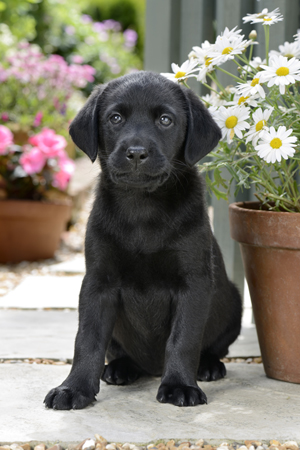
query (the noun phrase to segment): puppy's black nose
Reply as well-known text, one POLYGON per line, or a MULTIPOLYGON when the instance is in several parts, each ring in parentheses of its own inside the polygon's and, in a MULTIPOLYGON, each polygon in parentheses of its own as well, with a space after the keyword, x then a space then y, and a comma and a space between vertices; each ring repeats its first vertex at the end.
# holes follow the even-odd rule
POLYGON ((134 147, 133 145, 126 150, 126 156, 128 160, 135 164, 140 164, 145 161, 148 157, 148 152, 144 147, 138 146, 134 147))

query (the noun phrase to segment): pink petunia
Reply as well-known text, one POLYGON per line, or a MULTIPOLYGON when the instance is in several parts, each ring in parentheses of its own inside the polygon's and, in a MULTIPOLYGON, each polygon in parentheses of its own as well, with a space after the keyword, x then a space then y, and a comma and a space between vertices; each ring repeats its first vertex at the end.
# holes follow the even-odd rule
POLYGON ((75 166, 74 162, 70 159, 66 157, 62 158, 59 162, 59 166, 60 170, 56 173, 54 174, 53 179, 52 185, 57 188, 61 190, 65 190, 67 187, 75 168, 75 166))
POLYGON ((33 147, 29 152, 24 152, 20 158, 20 163, 25 172, 29 175, 40 172, 43 168, 46 162, 46 158, 43 152, 37 147, 33 147))
POLYGON ((11 131, 5 126, 4 125, 0 125, 0 155, 6 154, 8 146, 12 144, 13 142, 13 135, 11 131))
POLYGON ((43 116, 43 113, 42 112, 38 112, 35 117, 33 124, 34 127, 36 127, 40 126, 43 116))
POLYGON ((41 132, 34 136, 29 139, 29 142, 33 145, 38 147, 44 154, 48 158, 52 158, 58 156, 61 152, 66 147, 67 143, 66 139, 63 136, 55 134, 53 130, 45 128, 41 132))

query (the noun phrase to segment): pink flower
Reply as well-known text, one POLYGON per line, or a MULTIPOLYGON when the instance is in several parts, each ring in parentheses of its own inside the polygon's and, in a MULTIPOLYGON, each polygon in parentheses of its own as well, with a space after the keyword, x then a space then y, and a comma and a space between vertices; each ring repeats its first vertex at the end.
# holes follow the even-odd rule
POLYGON ((33 124, 34 127, 38 127, 41 123, 43 115, 43 113, 42 112, 38 112, 35 117, 33 124))
POLYGON ((52 158, 60 155, 62 150, 66 147, 67 143, 66 139, 60 135, 56 135, 54 131, 50 129, 44 128, 41 132, 34 136, 29 139, 29 142, 33 145, 38 147, 44 154, 48 158, 52 158))
POLYGON ((61 190, 65 190, 67 187, 70 180, 71 176, 74 172, 75 166, 74 162, 70 159, 66 157, 62 158, 59 162, 59 168, 60 168, 59 172, 55 173, 53 177, 53 180, 52 185, 57 188, 61 190))
POLYGON ((20 163, 25 172, 29 175, 40 172, 44 166, 46 162, 46 158, 42 151, 37 147, 33 147, 29 152, 24 152, 20 158, 20 163))
POLYGON ((7 152, 7 147, 13 143, 13 135, 11 131, 5 126, 4 125, 0 125, 0 155, 2 154, 6 154, 7 152))
POLYGON ((2 121, 7 122, 9 119, 9 114, 7 113, 2 113, 1 115, 1 119, 2 121))
POLYGON ((82 56, 78 55, 74 55, 72 58, 72 62, 76 64, 82 64, 84 60, 82 56))

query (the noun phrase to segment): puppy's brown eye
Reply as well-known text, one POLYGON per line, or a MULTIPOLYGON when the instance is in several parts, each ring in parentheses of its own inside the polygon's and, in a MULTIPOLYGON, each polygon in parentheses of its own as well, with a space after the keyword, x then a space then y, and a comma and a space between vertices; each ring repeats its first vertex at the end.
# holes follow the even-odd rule
POLYGON ((172 120, 169 116, 165 115, 164 115, 160 117, 160 124, 165 125, 163 126, 167 126, 171 125, 172 121, 172 120))
POLYGON ((121 115, 117 114, 113 114, 110 118, 111 123, 116 124, 118 124, 122 122, 122 118, 121 115))

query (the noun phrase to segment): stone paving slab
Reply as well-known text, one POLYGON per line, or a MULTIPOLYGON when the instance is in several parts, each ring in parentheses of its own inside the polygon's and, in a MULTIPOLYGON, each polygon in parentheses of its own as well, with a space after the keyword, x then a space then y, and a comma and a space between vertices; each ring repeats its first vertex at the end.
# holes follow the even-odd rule
POLYGON ((32 276, 30 275, 13 290, 6 295, 0 298, 0 308, 13 308, 32 309, 55 308, 77 308, 80 289, 83 277, 82 275, 66 276, 59 277, 55 276, 32 276))
POLYGON ((208 405, 186 408, 175 407, 171 405, 158 403, 155 398, 159 383, 159 378, 144 378, 129 386, 110 386, 101 382, 101 391, 94 405, 83 410, 71 411, 55 411, 45 409, 42 402, 45 395, 49 389, 61 383, 69 372, 71 366, 52 366, 21 364, 0 364, 1 392, 0 415, 0 442, 26 442, 31 440, 42 441, 78 442, 90 437, 97 433, 112 442, 146 443, 158 439, 205 439, 242 441, 248 439, 271 440, 300 440, 300 385, 276 381, 266 378, 262 365, 252 365, 229 363, 227 367, 228 375, 225 379, 209 383, 200 383, 208 398, 208 405))
POLYGON ((25 310, 0 310, 0 342, 2 343, 0 347, 0 358, 7 359, 43 358, 48 359, 59 359, 61 360, 73 358, 74 343, 77 330, 78 318, 78 312, 69 310, 57 311, 53 310, 47 311, 25 310))
MULTIPOLYGON (((77 330, 78 319, 78 315, 77 311, 63 310, 64 311, 46 310, 9 310, 0 309, 0 341, 2 344, 0 347, 0 358, 8 359, 27 358, 68 359, 73 358, 74 343, 77 330)), ((229 357, 251 357, 260 356, 260 354, 255 327, 243 327, 242 332, 237 341, 230 347, 229 357)))
POLYGON ((81 274, 85 274, 85 260, 84 256, 80 256, 67 261, 61 263, 55 264, 49 267, 49 271, 53 273, 81 274))

